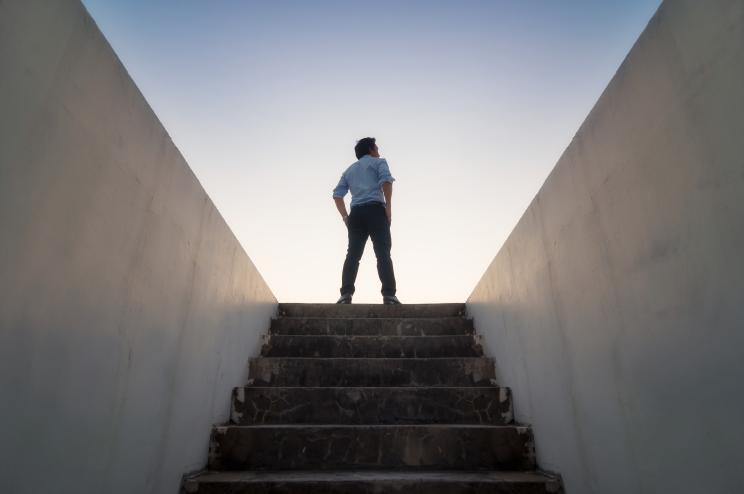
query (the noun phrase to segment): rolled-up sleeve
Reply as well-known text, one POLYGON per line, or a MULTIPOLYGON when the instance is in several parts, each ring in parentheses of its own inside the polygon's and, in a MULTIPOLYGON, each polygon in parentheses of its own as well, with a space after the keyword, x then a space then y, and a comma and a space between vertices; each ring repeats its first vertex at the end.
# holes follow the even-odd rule
POLYGON ((378 164, 378 186, 381 187, 384 183, 389 182, 391 183, 395 181, 390 172, 389 167, 385 159, 381 159, 378 164))
POLYGON ((348 183, 343 173, 338 184, 333 191, 333 198, 343 198, 347 193, 349 189, 348 183))

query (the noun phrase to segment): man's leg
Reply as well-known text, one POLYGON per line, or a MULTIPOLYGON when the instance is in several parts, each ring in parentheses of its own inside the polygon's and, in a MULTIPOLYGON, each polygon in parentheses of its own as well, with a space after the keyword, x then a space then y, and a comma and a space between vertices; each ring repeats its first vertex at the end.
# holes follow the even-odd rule
POLYGON ((390 251, 392 246, 390 230, 390 226, 388 222, 384 207, 376 208, 373 216, 370 220, 370 234, 377 260, 377 266, 378 274, 382 284, 382 289, 381 291, 383 296, 394 296, 396 293, 396 284, 390 251))
POLYGON ((349 216, 348 229, 348 246, 347 253, 342 272, 342 286, 340 290, 341 295, 353 295, 355 291, 355 282, 360 262, 368 236, 368 232, 365 224, 356 212, 352 212, 349 216))

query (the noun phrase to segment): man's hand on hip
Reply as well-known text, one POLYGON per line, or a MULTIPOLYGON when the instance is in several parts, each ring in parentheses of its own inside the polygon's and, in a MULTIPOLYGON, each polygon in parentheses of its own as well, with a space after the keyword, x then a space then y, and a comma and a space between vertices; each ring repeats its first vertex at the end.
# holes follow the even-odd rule
POLYGON ((347 227, 348 227, 348 215, 345 204, 343 200, 343 198, 338 197, 334 197, 334 201, 338 211, 347 227))
POLYGON ((385 203, 386 215, 388 220, 389 226, 392 222, 392 212, 391 208, 392 192, 392 182, 384 182, 382 187, 383 194, 385 198, 385 203))

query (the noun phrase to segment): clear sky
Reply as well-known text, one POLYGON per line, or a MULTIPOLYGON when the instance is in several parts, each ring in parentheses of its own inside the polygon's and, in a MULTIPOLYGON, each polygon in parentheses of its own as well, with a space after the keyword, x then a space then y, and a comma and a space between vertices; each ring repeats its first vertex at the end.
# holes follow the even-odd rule
MULTIPOLYGON (((399 297, 403 303, 464 302, 544 181, 588 113, 660 3, 656 0, 376 1, 296 1, 84 0, 85 5, 280 302, 336 302, 346 245, 346 231, 330 196, 343 170, 355 160, 353 146, 360 137, 374 136, 396 179, 393 196, 392 251, 399 297)), ((367 246, 358 275, 355 302, 380 302, 379 285, 371 242, 367 246)))

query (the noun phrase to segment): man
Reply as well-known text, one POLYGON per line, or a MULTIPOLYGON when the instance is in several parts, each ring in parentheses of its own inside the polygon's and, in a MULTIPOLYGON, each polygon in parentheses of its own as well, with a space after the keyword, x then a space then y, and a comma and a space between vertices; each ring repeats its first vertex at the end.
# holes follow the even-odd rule
POLYGON ((390 224, 392 219, 391 204, 393 178, 390 173, 386 160, 381 158, 374 138, 367 137, 358 141, 355 147, 355 153, 358 160, 346 169, 333 193, 335 204, 348 230, 348 249, 342 273, 341 297, 337 303, 350 305, 355 289, 355 282, 361 257, 368 237, 371 237, 377 261, 378 274, 382 284, 383 304, 401 304, 396 295, 396 285, 390 252, 391 246, 390 224), (352 196, 351 211, 348 215, 343 198, 350 189, 352 196))

